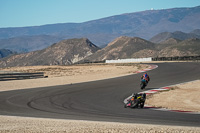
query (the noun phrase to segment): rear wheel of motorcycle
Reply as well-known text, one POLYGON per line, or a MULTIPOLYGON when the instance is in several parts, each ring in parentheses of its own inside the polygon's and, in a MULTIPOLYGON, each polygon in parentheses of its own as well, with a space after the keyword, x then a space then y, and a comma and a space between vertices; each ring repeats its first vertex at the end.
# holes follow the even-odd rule
POLYGON ((132 108, 136 108, 138 105, 138 100, 136 98, 133 102, 132 100, 131 106, 132 108))
POLYGON ((140 108, 144 108, 144 103, 143 101, 140 105, 140 108))
POLYGON ((140 85, 141 89, 144 89, 145 87, 145 83, 142 82, 140 85))

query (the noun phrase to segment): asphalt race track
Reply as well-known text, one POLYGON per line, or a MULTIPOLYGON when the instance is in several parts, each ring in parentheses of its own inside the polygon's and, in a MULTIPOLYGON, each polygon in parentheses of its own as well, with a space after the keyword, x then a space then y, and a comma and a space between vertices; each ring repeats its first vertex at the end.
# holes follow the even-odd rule
MULTIPOLYGON (((49 118, 68 119, 83 120, 104 121, 121 122, 134 123, 157 124, 169 125, 190 126, 200 126, 200 114, 192 114, 175 112, 163 111, 154 110, 146 108, 142 109, 136 109, 124 108, 123 100, 135 92, 140 92, 139 86, 140 82, 140 76, 143 74, 135 74, 133 75, 110 79, 91 82, 68 85, 56 86, 39 88, 1 92, 0 93, 0 115, 18 116, 35 117, 49 118)), ((179 83, 200 79, 200 63, 158 63, 158 68, 148 72, 151 78, 149 85, 147 86, 147 90, 149 89, 158 88, 179 83)))

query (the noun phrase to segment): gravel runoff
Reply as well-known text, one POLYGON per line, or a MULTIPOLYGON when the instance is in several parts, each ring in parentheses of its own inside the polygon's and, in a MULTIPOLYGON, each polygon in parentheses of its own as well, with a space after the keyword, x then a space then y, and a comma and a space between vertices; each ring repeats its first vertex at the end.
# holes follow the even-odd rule
POLYGON ((26 117, 6 116, 1 116, 0 127, 0 133, 117 133, 169 133, 200 133, 200 127, 192 127, 172 126, 154 125, 136 124, 123 123, 109 122, 99 122, 93 121, 71 120, 64 120, 54 119, 32 118, 26 117))

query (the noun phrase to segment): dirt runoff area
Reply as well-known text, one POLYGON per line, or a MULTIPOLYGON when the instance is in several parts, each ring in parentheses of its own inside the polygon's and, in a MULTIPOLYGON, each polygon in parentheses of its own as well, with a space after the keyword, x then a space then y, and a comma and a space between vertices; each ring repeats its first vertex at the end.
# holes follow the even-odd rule
POLYGON ((48 78, 42 78, 34 79, 5 81, 0 82, 0 91, 14 90, 19 89, 24 89, 40 87, 52 86, 70 84, 78 83, 83 82, 87 82, 96 80, 100 80, 104 79, 111 78, 128 75, 132 74, 139 70, 145 69, 150 67, 148 65, 140 64, 87 64, 89 65, 84 65, 64 66, 35 66, 17 67, 13 67, 4 69, 0 69, 0 72, 44 72, 45 76, 48 76, 48 78))
POLYGON ((134 124, 123 123, 109 122, 86 121, 76 120, 67 120, 49 119, 35 118, 17 117, 5 116, 1 116, 0 125, 0 133, 200 133, 200 128, 194 127, 169 126, 154 125, 134 124))
MULTIPOLYGON (((182 132, 189 133, 187 132, 196 133, 200 133, 200 127, 187 127, 155 125, 137 124, 118 123, 110 122, 104 122, 69 120, 48 119, 36 118, 23 117, 7 116, 0 116, 0 133, 62 133, 73 133, 78 132, 91 133, 113 133, 118 132, 122 133, 127 132, 132 132, 136 133, 141 132, 156 133, 160 132, 169 133, 175 133, 182 132)), ((50 78, 30 79, 26 80, 4 81, 0 83, 0 91, 5 91, 19 89, 35 88, 38 87, 59 85, 70 84, 98 80, 122 76, 132 74, 139 70, 145 69, 149 67, 149 66, 141 64, 94 64, 96 65, 91 64, 89 65, 63 66, 50 66, 18 67, 2 69, 0 71, 15 71, 26 72, 43 72, 50 78)), ((177 86, 180 87, 171 91, 165 92, 168 93, 178 90, 183 92, 182 86, 177 86)), ((148 103, 155 102, 153 97, 148 100, 147 99, 148 103)), ((162 93, 158 94, 159 100, 167 100, 159 97, 162 93)), ((195 89, 194 91, 187 91, 190 92, 196 93, 195 89)), ((185 90, 187 90, 187 85, 185 85, 185 90)), ((154 106, 160 106, 159 104, 154 106)), ((175 103, 173 106, 176 107, 175 103)), ((191 100, 192 103, 194 100, 191 100)))
POLYGON ((200 94, 200 88, 199 83, 200 85, 200 80, 196 80, 196 81, 189 82, 174 86, 171 87, 171 90, 167 91, 159 92, 150 96, 146 101, 146 104, 156 107, 166 108, 172 110, 191 111, 200 113, 200 102, 199 98, 200 94))

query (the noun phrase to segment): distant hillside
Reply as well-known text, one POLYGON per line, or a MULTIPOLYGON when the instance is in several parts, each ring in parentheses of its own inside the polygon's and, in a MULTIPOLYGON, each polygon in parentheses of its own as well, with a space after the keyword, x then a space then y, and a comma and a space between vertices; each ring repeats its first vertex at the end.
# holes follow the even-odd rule
POLYGON ((191 32, 191 33, 195 34, 199 36, 200 36, 200 29, 197 29, 191 32))
MULTIPOLYGON (((157 34, 163 32, 174 32, 176 31, 189 32, 196 29, 200 29, 200 6, 196 7, 190 8, 179 8, 160 10, 150 10, 139 12, 123 14, 95 20, 82 23, 71 23, 55 24, 39 26, 28 27, 12 28, 0 28, 0 39, 17 38, 15 37, 24 36, 49 35, 56 36, 54 37, 64 39, 75 38, 89 38, 92 42, 98 46, 104 46, 116 38, 122 36, 138 37, 143 38, 147 40, 151 38, 157 34)), ((43 40, 43 44, 41 41, 42 48, 48 45, 49 46, 53 43, 43 40)), ((33 40, 31 44, 37 45, 38 42, 33 40)), ((5 41, 9 49, 14 45, 9 46, 9 39, 7 44, 5 41)), ((22 40, 16 44, 23 44, 24 40, 22 40)), ((27 48, 19 45, 20 48, 25 49, 27 48)), ((0 46, 2 46, 1 42, 0 46)), ((24 39, 27 40, 27 38, 24 39)))
POLYGON ((172 49, 176 49, 180 51, 187 52, 189 53, 190 51, 190 55, 200 55, 200 39, 196 38, 191 38, 193 39, 188 39, 181 42, 176 45, 169 47, 172 49))
POLYGON ((82 38, 80 39, 74 39, 64 40, 58 43, 56 43, 45 49, 27 53, 25 54, 20 54, 12 56, 7 58, 2 58, 4 59, 0 60, 0 67, 4 67, 21 66, 43 65, 69 65, 79 61, 80 60, 92 54, 98 50, 99 50, 99 48, 88 40, 89 39, 82 38))
POLYGON ((123 36, 116 39, 112 42, 108 44, 108 46, 98 51, 92 55, 86 58, 85 59, 85 60, 94 61, 100 61, 108 59, 117 59, 130 58, 137 57, 137 55, 135 55, 135 53, 141 50, 147 49, 149 50, 153 50, 154 48, 154 44, 150 42, 140 38, 136 37, 132 38, 133 37, 130 37, 123 36))
POLYGON ((62 39, 61 38, 53 36, 47 35, 39 35, 35 36, 23 36, 17 37, 6 39, 0 39, 0 48, 8 49, 13 50, 19 52, 27 52, 39 50, 46 48, 51 44, 58 42, 58 41, 62 39))
POLYGON ((184 40, 192 38, 200 38, 200 29, 197 29, 189 33, 185 33, 180 31, 172 32, 174 33, 168 32, 163 32, 158 34, 150 39, 151 42, 158 43, 162 42, 170 38, 176 38, 174 39, 184 40))
POLYGON ((174 38, 170 38, 162 42, 158 43, 157 42, 155 46, 157 47, 154 47, 158 50, 159 50, 163 49, 167 47, 176 45, 181 42, 181 40, 174 38))
POLYGON ((188 56, 199 55, 200 53, 200 39, 195 38, 182 41, 177 39, 171 38, 158 44, 157 43, 153 43, 149 41, 140 38, 134 37, 135 38, 128 37, 124 37, 124 36, 116 39, 112 42, 108 44, 108 46, 85 58, 84 60, 87 61, 99 61, 113 59, 119 59, 134 58, 155 57, 165 57, 184 56, 188 56))
POLYGON ((0 60, 0 67, 24 66, 39 65, 68 65, 76 63, 79 63, 87 61, 101 61, 109 59, 122 59, 133 58, 156 57, 164 57, 185 56, 189 56, 200 55, 200 39, 196 38, 188 39, 183 41, 174 38, 170 38, 160 43, 153 43, 149 41, 137 37, 133 37, 121 36, 108 44, 105 48, 101 49, 85 38, 64 40, 58 43, 56 43, 45 49, 27 53, 23 54, 14 55, 9 57, 6 57, 0 60))
POLYGON ((15 54, 17 53, 7 49, 0 49, 0 58, 3 58, 9 56, 13 54, 15 54))
POLYGON ((154 48, 158 50, 157 51, 155 55, 153 56, 156 57, 167 57, 184 56, 195 56, 199 55, 200 49, 200 40, 196 38, 189 39, 182 41, 177 39, 171 38, 169 38, 169 39, 160 43, 158 43, 154 46, 157 46, 154 48))
POLYGON ((154 56, 161 57, 166 57, 183 56, 196 56, 200 54, 200 39, 194 38, 189 39, 185 40, 182 41, 177 39, 172 38, 168 38, 170 39, 164 41, 160 43, 158 43, 154 46, 156 46, 155 49, 157 49, 157 53, 153 56, 156 57, 154 56))

